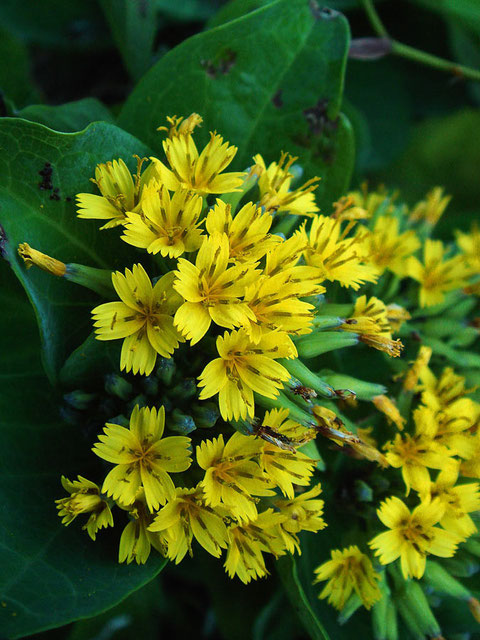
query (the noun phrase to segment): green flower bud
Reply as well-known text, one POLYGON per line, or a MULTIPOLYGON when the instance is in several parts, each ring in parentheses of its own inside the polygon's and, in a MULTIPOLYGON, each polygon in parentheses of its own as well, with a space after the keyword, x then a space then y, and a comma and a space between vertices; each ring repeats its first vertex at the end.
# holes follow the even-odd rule
POLYGON ((80 390, 76 390, 62 396, 66 403, 71 407, 78 410, 84 410, 88 408, 91 404, 93 400, 97 397, 95 393, 90 393, 80 390))
POLYGON ((324 332, 312 333, 307 335, 303 335, 294 339, 295 344, 298 352, 299 358, 312 358, 327 352, 346 347, 358 344, 358 336, 354 333, 346 333, 330 331, 324 332))
POLYGON ((133 392, 133 388, 131 384, 126 380, 120 376, 112 373, 105 376, 105 389, 108 394, 116 396, 121 399, 126 401, 130 398, 133 392))
POLYGON ((172 413, 168 425, 169 429, 178 433, 182 435, 187 435, 196 429, 196 425, 192 417, 183 413, 179 409, 175 409, 172 413))
POLYGON ((171 385, 176 369, 175 362, 173 358, 158 358, 158 364, 156 370, 156 374, 160 382, 167 387, 171 385))

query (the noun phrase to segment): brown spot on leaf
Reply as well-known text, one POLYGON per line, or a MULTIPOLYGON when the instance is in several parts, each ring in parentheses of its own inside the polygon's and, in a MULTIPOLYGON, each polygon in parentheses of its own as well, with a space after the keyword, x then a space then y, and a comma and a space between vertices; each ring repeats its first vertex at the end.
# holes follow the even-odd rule
POLYGON ((320 7, 316 0, 309 0, 309 7, 312 14, 315 20, 327 19, 331 19, 336 17, 340 14, 338 12, 328 7, 320 7))
POLYGON ((52 190, 53 186, 52 182, 52 178, 53 170, 49 162, 45 162, 44 167, 37 173, 42 177, 42 181, 38 185, 40 190, 52 190))
POLYGON ((215 60, 201 60, 200 64, 205 71, 210 77, 215 78, 220 75, 226 75, 229 73, 236 63, 237 57, 237 53, 230 49, 226 49, 217 56, 215 60))
POLYGON ((283 105, 282 91, 283 90, 279 89, 272 98, 272 104, 277 108, 281 108, 283 105))

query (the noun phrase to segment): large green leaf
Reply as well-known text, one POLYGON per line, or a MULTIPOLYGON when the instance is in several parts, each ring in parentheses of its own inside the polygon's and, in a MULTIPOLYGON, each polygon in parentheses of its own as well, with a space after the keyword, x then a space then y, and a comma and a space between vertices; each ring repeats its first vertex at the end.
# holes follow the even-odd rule
POLYGON ((290 599, 291 604, 309 635, 312 640, 331 640, 321 621, 312 609, 299 578, 295 559, 292 555, 288 555, 279 559, 277 563, 277 569, 279 573, 286 591, 290 599))
POLYGON ((447 192, 453 196, 452 201, 437 227, 437 233, 442 234, 447 238, 451 238, 451 227, 468 228, 472 220, 478 217, 480 194, 480 187, 477 168, 480 162, 480 149, 475 136, 471 132, 476 132, 480 126, 480 109, 464 109, 446 117, 429 119, 415 127, 407 148, 397 162, 378 175, 387 184, 392 187, 399 187, 407 202, 413 203, 417 199, 423 198, 426 192, 436 185, 444 186, 447 192))
POLYGON ((317 194, 320 205, 327 206, 344 191, 349 181, 353 159, 353 144, 350 124, 340 111, 345 64, 349 40, 348 24, 342 15, 333 10, 320 8, 313 0, 279 0, 243 17, 189 39, 164 56, 139 83, 127 101, 119 117, 119 124, 155 149, 160 150, 162 137, 154 129, 169 115, 199 112, 205 120, 205 126, 197 133, 200 143, 207 141, 209 129, 215 129, 240 148, 232 166, 240 170, 252 164, 253 153, 261 152, 268 162, 277 159, 282 149, 299 156, 307 178, 318 174, 322 179, 317 194))
POLYGON ((20 107, 27 103, 40 98, 38 90, 34 84, 30 69, 30 62, 27 49, 22 41, 6 31, 0 28, 0 58, 2 61, 0 68, 0 90, 2 94, 14 102, 16 106, 20 107))
POLYGON ((59 418, 54 394, 43 373, 39 355, 39 340, 32 309, 23 291, 5 262, 0 262, 0 300, 2 312, 0 316, 0 377, 2 391, 0 395, 0 564, 0 626, 2 637, 14 639, 99 613, 111 607, 150 580, 162 567, 164 562, 157 554, 143 567, 117 565, 118 532, 100 532, 96 543, 92 542, 76 522, 67 529, 61 525, 53 501, 64 493, 59 480, 62 473, 72 477, 89 466, 84 457, 90 459, 89 444, 81 430, 63 424, 59 418))
MULTIPOLYGON (((233 20, 245 15, 250 12, 272 3, 275 0, 230 0, 217 12, 209 22, 208 26, 212 28, 233 20)), ((358 6, 357 0, 330 0, 327 6, 340 11, 344 11, 358 6)))
POLYGON ((0 5, 0 25, 25 42, 46 46, 75 48, 90 47, 94 44, 105 45, 105 27, 98 6, 97 0, 70 0, 66 2, 60 2, 56 0, 23 0, 19 2, 15 0, 1 0, 0 5))
POLYGON ((137 79, 146 72, 151 63, 156 26, 156 12, 154 0, 142 0, 142 2, 133 2, 129 0, 100 0, 100 5, 110 26, 113 37, 122 57, 126 69, 133 78, 137 79))
POLYGON ((131 154, 148 155, 148 149, 136 139, 111 124, 103 123, 92 124, 86 130, 76 134, 57 133, 43 126, 19 119, 5 118, 0 121, 0 146, 3 152, 0 161, 0 221, 5 233, 4 249, 13 269, 25 288, 35 308, 43 342, 46 372, 53 381, 67 355, 85 339, 89 332, 89 311, 99 297, 74 284, 35 269, 26 270, 16 253, 18 243, 27 242, 32 246, 67 263, 72 262, 108 269, 123 268, 132 262, 131 249, 119 239, 118 230, 99 232, 100 221, 80 220, 76 217, 74 200, 75 193, 95 190, 89 181, 97 163, 121 157, 133 168, 136 164, 131 154), (39 174, 45 167, 48 162, 52 171, 49 185, 39 174))
POLYGON ((36 104, 27 106, 16 114, 17 116, 27 120, 42 124, 54 130, 64 132, 75 132, 80 131, 87 127, 92 122, 100 121, 113 122, 114 120, 109 110, 98 100, 94 98, 86 98, 78 101, 71 102, 56 106, 36 104))

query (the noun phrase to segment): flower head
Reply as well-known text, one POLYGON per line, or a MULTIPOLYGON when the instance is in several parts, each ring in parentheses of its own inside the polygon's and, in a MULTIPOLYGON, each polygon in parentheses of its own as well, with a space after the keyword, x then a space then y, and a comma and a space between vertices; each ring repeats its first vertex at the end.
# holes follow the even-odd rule
POLYGON ((432 240, 428 238, 425 242, 423 253, 423 265, 414 255, 409 258, 407 266, 407 275, 416 280, 420 283, 420 306, 423 307, 439 304, 443 301, 445 292, 460 288, 466 284, 468 278, 471 274, 471 268, 467 266, 464 257, 460 255, 445 259, 445 250, 441 240, 432 240))
POLYGON ((387 453, 386 458, 393 467, 401 468, 408 495, 411 487, 420 492, 429 486, 430 480, 428 468, 440 469, 451 462, 451 454, 446 447, 435 440, 438 426, 432 411, 426 407, 422 406, 414 411, 414 418, 416 426, 415 434, 412 436, 408 434, 403 435, 397 434, 394 440, 386 444, 387 453))
POLYGON ((178 564, 188 552, 192 555, 191 543, 193 536, 205 550, 215 557, 220 557, 223 548, 227 546, 228 535, 226 527, 221 516, 212 508, 206 505, 202 488, 198 485, 193 489, 181 488, 176 488, 176 496, 163 507, 155 518, 153 524, 149 526, 149 531, 162 532, 167 545, 167 557, 178 564))
POLYGON ((420 242, 417 236, 413 230, 409 230, 402 233, 399 232, 399 219, 393 216, 379 216, 375 221, 373 229, 369 231, 362 230, 360 234, 369 264, 375 266, 380 275, 387 269, 398 275, 403 275, 405 271, 405 262, 406 258, 415 252, 420 246, 420 242))
POLYGON ((379 534, 368 543, 383 564, 388 564, 400 557, 402 572, 406 579, 413 577, 420 579, 424 574, 427 554, 431 554, 442 557, 452 557, 462 538, 455 533, 448 531, 436 526, 444 515, 445 507, 439 499, 423 502, 410 512, 407 506, 398 498, 393 496, 383 502, 377 512, 379 519, 390 530, 379 534))
POLYGON ((437 186, 427 193, 424 200, 417 203, 410 213, 410 220, 414 222, 425 220, 429 225, 434 226, 443 214, 451 199, 449 195, 445 196, 443 188, 437 186))
POLYGON ((206 399, 218 393, 220 413, 225 420, 254 417, 254 391, 269 398, 276 398, 284 382, 290 378, 289 372, 275 359, 296 357, 296 350, 289 336, 285 332, 273 331, 263 334, 258 342, 253 341, 245 330, 237 330, 217 337, 217 349, 220 357, 215 359, 208 364, 199 376, 199 386, 204 387, 199 395, 199 399, 206 399))
POLYGON ((356 593, 366 608, 370 609, 372 605, 383 596, 378 586, 379 574, 375 572, 370 558, 365 554, 361 552, 358 546, 354 545, 342 550, 337 549, 331 550, 331 559, 321 565, 315 570, 316 578, 315 583, 328 580, 323 590, 319 595, 320 599, 328 598, 328 602, 339 610, 343 609, 352 592, 356 593))
POLYGON ((101 229, 111 228, 124 223, 127 212, 135 211, 139 208, 142 197, 147 191, 154 178, 151 165, 142 173, 142 165, 145 160, 135 156, 137 160, 137 171, 133 177, 125 163, 122 159, 114 160, 97 166, 95 172, 95 179, 91 181, 96 184, 102 195, 83 193, 77 194, 78 218, 109 220, 101 229))
POLYGON ((323 278, 333 282, 338 281, 343 287, 352 287, 355 291, 366 282, 376 282, 377 276, 375 268, 365 263, 364 254, 361 244, 361 240, 357 237, 347 237, 348 232, 353 228, 355 222, 349 222, 342 232, 342 221, 319 215, 313 219, 311 229, 307 235, 305 223, 299 232, 306 244, 305 259, 308 265, 319 267, 323 272, 323 278))
POLYGON ((81 528, 85 529, 92 540, 96 540, 96 532, 103 527, 113 526, 113 517, 108 502, 100 496, 101 492, 99 486, 83 477, 79 475, 77 480, 71 481, 62 475, 61 481, 64 489, 70 493, 69 497, 56 500, 58 512, 58 514, 62 519, 62 524, 68 526, 78 515, 86 513, 90 514, 86 524, 81 528))
POLYGON ((206 218, 206 228, 209 234, 223 233, 227 235, 229 244, 229 260, 237 264, 244 263, 253 263, 261 259, 273 246, 281 241, 281 237, 269 233, 272 222, 272 215, 264 212, 262 208, 251 202, 246 204, 232 217, 231 206, 218 198, 215 206, 210 210, 206 218))
POLYGON ((155 532, 149 530, 153 517, 149 511, 145 502, 145 492, 140 488, 136 495, 133 503, 129 505, 124 505, 120 503, 119 506, 128 512, 130 521, 123 530, 120 540, 119 549, 119 562, 125 562, 129 565, 134 559, 137 564, 145 564, 153 547, 163 555, 166 556, 166 547, 163 539, 161 533, 155 532))
POLYGON ((191 462, 189 450, 191 439, 183 436, 173 436, 162 439, 165 422, 165 412, 163 406, 159 409, 140 408, 136 405, 131 415, 129 429, 119 425, 107 423, 93 450, 101 458, 116 465, 109 473, 105 479, 102 490, 125 505, 130 505, 135 501, 138 490, 143 487, 147 506, 152 511, 175 497, 175 486, 168 473, 182 472, 189 468, 191 462))
POLYGON ((450 465, 445 465, 439 473, 435 481, 430 484, 421 494, 422 500, 438 498, 445 507, 444 515, 440 521, 440 525, 447 530, 456 533, 463 538, 467 538, 476 532, 477 528, 469 513, 480 510, 480 496, 479 483, 457 484, 460 465, 460 461, 452 461, 450 465))
POLYGON ((205 476, 201 483, 205 496, 205 503, 214 508, 222 504, 229 510, 234 517, 241 519, 255 519, 257 515, 256 501, 252 496, 263 495, 273 495, 271 488, 273 484, 256 462, 251 459, 259 452, 257 442, 253 437, 247 438, 236 431, 229 439, 225 445, 222 433, 218 438, 202 441, 201 445, 197 447, 197 461, 200 467, 206 471, 205 476))
POLYGON ((175 273, 176 279, 174 283, 175 290, 186 300, 177 310, 174 321, 175 325, 192 344, 196 343, 205 335, 212 321, 221 326, 231 328, 248 324, 250 319, 254 319, 254 314, 242 300, 246 285, 252 281, 259 273, 250 265, 229 266, 229 242, 226 234, 217 233, 205 238, 197 255, 195 265, 183 258, 179 259, 175 273))
POLYGON ((287 549, 290 553, 294 553, 295 549, 301 554, 299 539, 296 535, 303 530, 312 532, 316 532, 325 528, 327 524, 323 518, 323 513, 324 501, 318 498, 321 492, 321 486, 319 482, 309 490, 289 499, 277 499, 274 504, 276 508, 284 518, 279 525, 279 529, 287 549))
POLYGON ((222 173, 232 161, 238 148, 223 141, 223 137, 214 132, 210 132, 210 140, 200 154, 192 137, 190 126, 182 130, 181 126, 173 133, 162 143, 170 169, 159 160, 152 157, 152 161, 158 176, 159 182, 165 185, 167 189, 174 191, 180 188, 188 189, 202 195, 212 193, 221 194, 236 191, 242 184, 245 174, 241 172, 222 173))
POLYGON ((197 250, 201 244, 201 232, 198 228, 198 219, 202 209, 202 198, 188 191, 180 189, 170 197, 169 192, 162 184, 157 190, 150 190, 142 201, 141 213, 126 213, 125 228, 122 239, 131 245, 146 249, 150 253, 155 254, 160 253, 163 257, 177 258, 185 252, 191 252, 197 250))
POLYGON ((120 369, 148 375, 152 372, 158 354, 168 358, 178 346, 181 336, 173 325, 173 315, 181 303, 181 299, 172 287, 174 273, 170 272, 160 278, 154 287, 141 264, 136 264, 131 271, 127 268, 124 275, 119 272, 112 273, 113 286, 122 301, 105 303, 96 307, 92 312, 97 340, 124 339, 121 354, 120 369))
POLYGON ((477 223, 474 223, 469 233, 465 233, 460 231, 456 231, 457 244, 463 253, 467 261, 475 272, 476 274, 480 273, 480 229, 477 223))
MULTIPOLYGON (((290 499, 294 499, 294 489, 293 484, 300 486, 308 486, 315 467, 315 461, 299 451, 290 451, 281 449, 272 443, 259 440, 259 464, 269 478, 281 489, 282 493, 290 499)), ((288 418, 289 409, 274 409, 265 413, 262 424, 282 435, 293 438, 298 431, 303 429, 299 424, 288 418)))
POLYGON ((319 210, 312 192, 317 188, 320 178, 316 177, 309 180, 301 186, 294 190, 290 189, 294 175, 290 170, 297 158, 283 151, 278 163, 273 161, 267 169, 261 154, 254 155, 254 162, 264 169, 259 179, 260 204, 270 211, 281 213, 312 216, 319 210))
POLYGON ((258 515, 256 519, 250 522, 233 525, 228 529, 229 537, 229 543, 225 567, 227 573, 232 579, 236 574, 243 583, 247 584, 253 579, 261 578, 268 574, 263 556, 264 552, 270 553, 277 557, 285 553, 283 541, 277 530, 279 524, 283 519, 283 515, 274 512, 270 508, 258 515))

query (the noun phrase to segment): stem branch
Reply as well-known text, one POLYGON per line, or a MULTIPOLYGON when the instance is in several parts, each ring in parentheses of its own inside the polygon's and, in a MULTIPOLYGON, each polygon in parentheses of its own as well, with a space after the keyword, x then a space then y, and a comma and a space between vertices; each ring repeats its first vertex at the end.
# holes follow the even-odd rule
POLYGON ((480 81, 480 70, 467 67, 425 52, 405 44, 398 42, 390 37, 376 10, 372 0, 362 0, 364 8, 372 27, 378 36, 384 38, 389 38, 391 42, 391 52, 396 55, 406 58, 419 63, 451 74, 455 76, 473 80, 480 81))

